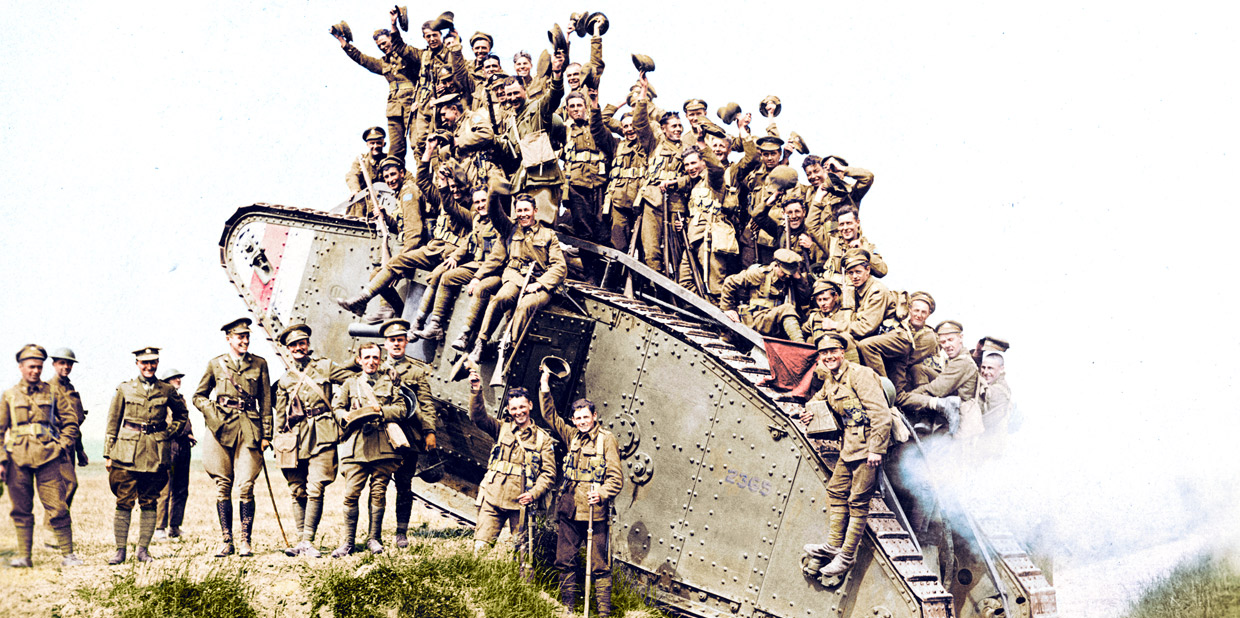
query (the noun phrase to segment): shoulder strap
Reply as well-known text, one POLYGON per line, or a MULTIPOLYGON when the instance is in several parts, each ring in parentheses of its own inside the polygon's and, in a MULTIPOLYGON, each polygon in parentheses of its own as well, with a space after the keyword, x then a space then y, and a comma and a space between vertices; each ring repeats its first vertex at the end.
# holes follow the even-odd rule
POLYGON ((380 407, 379 403, 373 389, 364 376, 358 376, 357 379, 361 388, 363 397, 366 399, 368 404, 374 407, 380 407))

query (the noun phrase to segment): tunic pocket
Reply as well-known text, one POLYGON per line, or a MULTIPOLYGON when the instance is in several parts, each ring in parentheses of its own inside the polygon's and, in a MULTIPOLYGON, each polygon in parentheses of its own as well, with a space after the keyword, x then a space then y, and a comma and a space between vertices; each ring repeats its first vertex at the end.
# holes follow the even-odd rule
POLYGON ((110 453, 110 459, 115 462, 123 464, 133 464, 136 453, 140 434, 133 430, 122 427, 118 433, 117 438, 112 447, 110 453))

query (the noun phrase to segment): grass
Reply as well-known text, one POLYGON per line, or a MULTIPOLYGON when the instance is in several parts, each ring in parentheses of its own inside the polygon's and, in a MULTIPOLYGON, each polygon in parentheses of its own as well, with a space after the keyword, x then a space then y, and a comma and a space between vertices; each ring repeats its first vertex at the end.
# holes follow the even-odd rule
POLYGON ((221 616, 244 618, 258 617, 258 612, 249 604, 254 592, 243 580, 243 569, 221 567, 210 570, 202 579, 192 578, 187 567, 165 573, 159 579, 147 584, 140 583, 136 570, 130 570, 115 577, 114 581, 99 588, 82 588, 78 590, 79 597, 96 604, 113 608, 115 618, 191 618, 221 616))
POLYGON ((1185 561, 1169 574, 1157 581, 1128 609, 1127 618, 1240 618, 1240 568, 1225 557, 1207 556, 1185 561))

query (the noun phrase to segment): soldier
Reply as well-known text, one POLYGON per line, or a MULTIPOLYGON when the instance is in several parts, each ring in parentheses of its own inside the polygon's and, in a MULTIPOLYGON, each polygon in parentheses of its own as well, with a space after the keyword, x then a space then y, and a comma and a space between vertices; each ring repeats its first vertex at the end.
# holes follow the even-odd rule
MULTIPOLYGON (((593 241, 601 240, 600 231, 602 227, 600 212, 607 179, 607 165, 609 158, 604 148, 597 143, 594 137, 589 116, 591 110, 597 107, 597 102, 587 99, 587 94, 580 91, 575 91, 566 96, 566 105, 569 117, 567 141, 562 152, 568 183, 568 207, 572 234, 581 238, 593 241)), ((610 135, 606 133, 606 139, 610 141, 610 135)))
POLYGON ((151 562, 148 547, 156 526, 158 496, 168 481, 168 471, 171 464, 169 439, 180 432, 188 422, 188 410, 173 386, 156 378, 160 348, 146 347, 133 352, 140 377, 119 384, 110 407, 105 433, 104 464, 108 472, 109 484, 116 498, 114 529, 117 551, 107 564, 114 565, 123 563, 127 556, 127 540, 134 504, 138 504, 140 512, 136 559, 141 562, 151 562))
POLYGON ((648 111, 649 83, 644 72, 640 77, 641 88, 634 109, 634 127, 647 155, 646 168, 636 196, 639 212, 643 260, 648 267, 664 273, 664 261, 676 258, 663 255, 665 213, 681 215, 685 210, 683 192, 688 189, 691 181, 684 173, 681 155, 683 126, 677 112, 662 112, 658 119, 659 127, 657 131, 650 124, 651 115, 648 111))
POLYGON ((842 157, 829 156, 824 159, 810 154, 803 163, 803 167, 812 186, 805 191, 805 196, 809 205, 808 222, 811 228, 817 230, 824 238, 836 232, 836 214, 838 209, 846 205, 859 209, 860 202, 872 186, 875 176, 867 170, 857 167, 850 167, 842 157))
POLYGON ((398 12, 395 8, 391 13, 392 28, 376 30, 373 37, 377 45, 384 55, 379 59, 362 53, 340 33, 332 32, 350 59, 371 72, 382 76, 390 83, 386 109, 388 124, 388 135, 392 138, 388 155, 404 161, 407 143, 406 137, 410 131, 409 123, 414 108, 415 88, 421 61, 417 50, 404 42, 396 25, 398 12))
POLYGON ((522 387, 510 388, 507 394, 507 409, 509 420, 498 420, 488 415, 483 401, 481 378, 475 369, 470 370, 470 417, 474 424, 496 440, 488 460, 487 471, 479 487, 477 502, 479 508, 474 538, 475 552, 487 543, 493 543, 507 524, 513 537, 517 552, 521 554, 530 521, 531 506, 542 498, 552 486, 556 476, 554 441, 547 432, 533 423, 530 417, 532 406, 528 392, 522 387))
POLYGON ((984 455, 1001 456, 1006 446, 1006 437, 1010 430, 1014 430, 1018 419, 1014 418, 1012 402, 1012 393, 1006 379, 1004 354, 999 351, 985 351, 979 373, 980 378, 977 382, 977 392, 975 396, 979 403, 985 431, 983 439, 985 446, 984 455))
POLYGON ((748 213, 751 218, 746 241, 754 246, 754 259, 760 263, 769 262, 773 253, 780 245, 770 229, 781 229, 784 224, 784 215, 782 205, 787 193, 771 182, 770 173, 780 164, 783 151, 783 140, 769 135, 756 139, 759 165, 752 165, 749 171, 740 178, 740 199, 742 204, 748 204, 748 213), (765 217, 774 225, 765 229, 759 224, 765 217))
MULTIPOLYGON (((78 466, 86 466, 89 462, 80 433, 80 428, 85 419, 86 412, 83 408, 80 395, 69 378, 77 362, 74 352, 67 348, 61 348, 52 352, 54 375, 49 383, 52 387, 64 392, 73 404, 79 427, 79 433, 73 448, 66 450, 65 458, 61 463, 61 472, 65 487, 63 493, 66 506, 71 509, 78 483, 75 467, 75 458, 78 466)), ((45 513, 45 525, 54 536, 55 531, 45 513)), ((48 547, 54 547, 53 543, 48 543, 48 547)))
POLYGON ((689 122, 691 126, 696 126, 704 121, 709 122, 707 118, 707 103, 701 99, 689 99, 683 104, 682 109, 685 116, 685 120, 689 122))
POLYGON ((780 249, 775 252, 775 260, 768 265, 753 265, 744 271, 727 277, 723 283, 720 307, 732 321, 741 322, 766 336, 784 335, 791 341, 804 342, 799 319, 796 309, 797 298, 806 285, 806 278, 799 271, 801 257, 788 249, 780 249))
MULTIPOLYGON (((187 419, 180 432, 169 434, 170 446, 170 457, 169 478, 157 501, 157 527, 154 538, 180 539, 182 535, 181 527, 188 498, 189 484, 189 470, 191 458, 191 449, 197 442, 192 432, 192 423, 187 419)), ((162 380, 172 386, 176 397, 185 405, 184 399, 179 392, 184 374, 177 369, 169 369, 163 375, 162 380)))
MULTIPOLYGON (((830 513, 826 543, 805 545, 805 551, 819 560, 830 558, 830 562, 819 571, 824 577, 844 574, 852 565, 860 542, 865 533, 870 501, 874 494, 882 463, 890 441, 892 414, 886 402, 879 378, 871 369, 844 360, 845 337, 831 332, 818 343, 820 355, 816 371, 824 384, 811 400, 824 401, 832 414, 836 415, 843 430, 839 455, 827 488, 830 513)), ((801 415, 805 422, 812 420, 812 411, 801 415)))
POLYGON ((611 611, 611 578, 608 564, 609 546, 608 522, 613 500, 623 487, 618 444, 614 435, 600 426, 594 404, 589 399, 579 399, 572 403, 571 425, 559 417, 550 390, 550 371, 543 366, 540 383, 540 412, 544 421, 569 445, 563 464, 563 479, 556 504, 557 526, 557 544, 555 566, 559 573, 561 601, 570 609, 574 606, 577 594, 576 573, 578 554, 590 531, 592 535, 591 571, 586 575, 593 578, 599 617, 609 616, 611 611))
POLYGON ((881 376, 890 377, 897 392, 909 391, 909 368, 935 352, 938 346, 937 337, 925 322, 935 309, 935 301, 929 293, 918 291, 909 296, 909 315, 895 329, 864 339, 859 346, 861 362, 881 376))
MULTIPOLYGON (((393 319, 383 324, 380 330, 388 356, 379 369, 387 375, 397 387, 403 387, 413 394, 419 409, 400 419, 399 425, 412 444, 420 444, 428 453, 436 448, 436 423, 437 415, 429 382, 431 367, 423 361, 406 356, 410 323, 402 319, 393 319)), ((408 547, 407 532, 414 497, 411 485, 417 471, 417 451, 412 448, 404 452, 399 466, 393 474, 396 492, 395 509, 396 523, 395 540, 398 548, 408 547)))
MULTIPOLYGON (((427 319, 426 327, 415 333, 415 337, 437 341, 444 338, 444 327, 447 323, 449 309, 457 292, 471 281, 476 270, 482 263, 499 236, 491 222, 489 210, 489 190, 484 186, 477 186, 471 193, 473 216, 469 234, 452 254, 447 257, 441 266, 444 270, 435 288, 429 288, 423 293, 430 297, 423 302, 430 302, 433 308, 427 319)), ((476 295, 470 307, 464 331, 453 347, 462 351, 467 350, 472 338, 472 334, 477 328, 478 319, 482 317, 485 299, 476 295)))
POLYGON ((502 242, 497 242, 470 282, 469 293, 475 293, 483 280, 495 275, 501 275, 502 284, 485 310, 482 327, 472 357, 476 363, 487 341, 493 340, 493 330, 503 313, 513 308, 513 316, 500 344, 503 349, 516 343, 536 311, 550 302, 551 296, 566 279, 567 265, 556 234, 535 218, 535 198, 527 194, 516 197, 514 209, 517 223, 495 220, 493 212, 493 222, 504 237, 502 242))
POLYGON ((886 286, 872 276, 869 253, 863 249, 850 249, 845 255, 842 265, 844 269, 845 280, 851 288, 853 297, 853 311, 845 333, 858 345, 865 339, 895 327, 895 304, 886 286))
POLYGON ((528 87, 530 82, 531 72, 533 67, 531 55, 526 50, 521 50, 516 53, 513 58, 514 66, 514 76, 518 77, 522 85, 528 87))
MULTIPOLYGON (((806 342, 816 346, 830 333, 843 333, 846 329, 852 311, 841 307, 841 294, 840 275, 836 275, 819 278, 814 284, 812 299, 815 305, 802 323, 802 330, 806 337, 806 342)), ((856 345, 844 334, 847 344, 844 357, 851 362, 859 362, 859 356, 856 345)))
POLYGON ((353 554, 359 510, 359 499, 363 488, 370 482, 370 537, 367 546, 372 553, 382 553, 381 527, 386 501, 387 484, 400 464, 400 458, 389 438, 387 424, 404 418, 406 406, 397 386, 386 372, 379 371, 381 363, 379 345, 373 342, 360 345, 357 361, 363 372, 347 379, 333 397, 333 412, 344 429, 341 445, 341 471, 345 481, 345 537, 342 545, 331 554, 334 559, 353 554))
POLYGON ((208 432, 204 440, 204 467, 217 486, 217 510, 222 534, 222 543, 215 556, 224 557, 236 553, 241 556, 252 556, 251 537, 255 514, 254 484, 263 465, 263 451, 269 448, 273 430, 271 384, 267 362, 261 357, 248 353, 251 319, 239 318, 224 325, 221 329, 225 335, 230 351, 211 359, 193 397, 194 404, 203 414, 208 432), (232 497, 234 482, 238 483, 239 495, 240 534, 234 549, 232 497))
MULTIPOLYGON (((367 146, 367 151, 358 158, 354 158, 346 177, 346 184, 352 194, 367 190, 367 174, 372 184, 380 181, 382 174, 380 165, 385 157, 383 153, 386 134, 382 128, 376 126, 366 129, 363 133, 363 139, 367 146)), ((360 216, 356 213, 347 213, 354 216, 360 216)))
POLYGON ((923 416, 935 412, 941 413, 946 421, 949 434, 955 434, 960 422, 960 403, 974 398, 977 390, 978 369, 968 354, 963 353, 963 326, 955 320, 946 320, 936 327, 940 347, 947 360, 941 372, 930 381, 897 396, 897 404, 902 410, 923 412, 923 416))
POLYGON ((336 479, 338 462, 336 448, 339 437, 339 427, 331 412, 332 390, 353 373, 328 358, 313 355, 311 348, 312 328, 299 323, 288 326, 276 339, 287 349, 292 361, 287 372, 275 385, 274 423, 275 435, 273 442, 278 462, 289 487, 299 539, 297 546, 284 550, 288 556, 304 555, 316 558, 322 555, 313 543, 323 511, 323 499, 326 488, 336 479))
POLYGON ((690 270, 690 258, 695 259, 706 289, 698 292, 705 298, 716 299, 721 292, 724 279, 735 271, 733 264, 739 252, 735 230, 731 217, 736 211, 727 209, 725 179, 726 171, 713 148, 702 149, 694 146, 685 150, 683 158, 686 174, 696 182, 690 193, 688 208, 689 221, 686 235, 689 247, 682 257, 679 278, 682 286, 689 287, 693 280, 690 270))
POLYGON ((636 217, 635 202, 644 172, 646 157, 646 152, 634 126, 634 116, 630 113, 623 114, 619 122, 619 132, 623 140, 617 141, 611 138, 606 128, 607 122, 614 122, 613 117, 617 107, 609 104, 602 113, 596 106, 591 111, 591 132, 596 144, 603 148, 611 164, 601 213, 610 218, 610 246, 628 253, 633 224, 636 217))
POLYGON ((488 58, 494 57, 498 65, 498 57, 495 57, 491 52, 493 48, 493 36, 479 31, 473 34, 470 38, 471 49, 474 54, 474 58, 468 61, 468 69, 477 81, 485 83, 484 65, 488 58))
POLYGON ((559 56, 553 61, 550 87, 537 99, 529 100, 524 86, 515 77, 504 80, 502 102, 511 112, 501 139, 508 158, 513 162, 504 169, 516 169, 511 181, 514 191, 523 191, 533 198, 537 207, 537 217, 541 222, 554 227, 558 216, 561 189, 564 179, 550 141, 552 117, 564 94, 562 74, 562 61, 559 56))
POLYGON ((40 380, 47 353, 40 345, 28 344, 17 351, 16 358, 21 378, 17 384, 0 395, 0 435, 4 436, 4 444, 0 452, 0 480, 6 484, 12 506, 11 514, 16 530, 18 556, 10 561, 11 567, 31 568, 34 518, 32 513, 34 494, 37 490, 48 521, 54 529, 57 545, 62 554, 62 566, 79 566, 83 564, 74 553, 70 512, 64 498, 64 484, 62 474, 63 459, 74 446, 80 434, 77 413, 68 394, 40 380))
POLYGON ((859 215, 855 206, 845 204, 836 209, 836 234, 818 239, 826 249, 827 272, 842 272, 842 264, 845 254, 851 249, 863 249, 870 254, 870 268, 872 276, 882 278, 888 273, 888 268, 881 256, 876 250, 875 245, 862 235, 859 220, 859 215))
POLYGON ((771 209, 765 209, 753 218, 755 225, 773 239, 774 246, 790 249, 802 257, 803 261, 812 271, 817 272, 816 266, 827 258, 827 245, 823 244, 812 235, 805 223, 805 206, 799 197, 790 197, 782 203, 782 222, 771 217, 771 209))

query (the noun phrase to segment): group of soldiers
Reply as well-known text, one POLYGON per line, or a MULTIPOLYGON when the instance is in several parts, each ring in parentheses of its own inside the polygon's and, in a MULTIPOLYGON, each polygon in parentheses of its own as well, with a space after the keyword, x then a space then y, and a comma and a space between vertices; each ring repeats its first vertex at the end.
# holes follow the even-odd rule
MULTIPOLYGON (((252 320, 243 317, 222 326, 228 350, 209 362, 191 400, 205 420, 203 465, 216 487, 216 506, 222 538, 216 557, 251 556, 255 513, 255 482, 265 472, 264 451, 270 449, 289 486, 298 542, 284 551, 290 556, 321 557, 315 538, 322 515, 325 489, 339 476, 344 479, 344 539, 331 555, 339 559, 361 549, 356 539, 362 492, 369 485, 367 551, 383 553, 382 528, 389 482, 396 481, 395 546, 406 547, 419 455, 435 451, 437 414, 426 363, 406 356, 409 322, 392 318, 379 329, 384 343, 364 342, 347 366, 315 354, 311 346, 312 328, 301 323, 289 326, 277 337, 288 371, 273 384, 266 360, 248 352, 252 320), (236 490, 238 525, 234 531, 233 486, 236 490)), ((153 561, 148 549, 158 525, 168 525, 168 536, 179 537, 186 493, 178 478, 186 475, 191 423, 185 399, 177 392, 182 374, 175 372, 157 377, 160 348, 146 347, 134 351, 138 377, 119 384, 105 425, 103 461, 115 498, 114 527, 116 550, 108 564, 126 562, 133 506, 140 508, 135 560, 153 561), (159 494, 170 491, 174 498, 168 523, 157 523, 159 494)), ((69 350, 55 360, 57 375, 50 383, 41 380, 46 350, 31 343, 16 353, 21 380, 0 397, 1 475, 9 491, 19 546, 13 567, 32 567, 33 495, 37 491, 66 567, 83 564, 74 553, 69 508, 76 485, 74 458, 86 464, 79 429, 85 414, 78 394, 67 378, 75 360, 69 350)), ((559 539, 555 565, 561 572, 562 594, 567 603, 576 598, 577 550, 589 540, 593 550, 589 561, 600 611, 611 608, 606 529, 611 500, 623 486, 616 437, 598 425, 593 403, 584 399, 574 402, 571 425, 558 417, 550 394, 549 373, 544 374, 539 408, 544 420, 567 446, 559 502, 555 503, 559 539)), ((495 541, 507 523, 520 549, 529 528, 531 505, 548 497, 557 476, 553 438, 531 421, 532 397, 522 388, 508 391, 506 420, 497 420, 485 411, 480 376, 471 371, 471 419, 496 440, 478 493, 477 549, 495 541)))
MULTIPOLYGON (((773 121, 761 136, 751 132, 752 117, 733 102, 719 107, 713 122, 704 99, 689 98, 678 111, 658 108, 649 76, 656 64, 648 56, 632 54, 637 76, 623 101, 600 106, 597 93, 605 68, 601 45, 610 23, 602 13, 573 13, 565 29, 555 24, 547 35, 551 45, 535 65, 524 51, 513 57, 513 76, 504 75, 493 36, 476 31, 466 53, 451 12, 421 24, 424 50, 405 42, 400 31, 407 18, 399 7, 390 12, 391 27, 373 33, 382 57, 363 55, 348 39, 344 22, 331 30, 351 59, 388 80, 387 130, 375 126, 362 134, 368 146, 347 175, 353 214, 371 217, 400 238, 401 252, 378 267, 360 294, 337 301, 369 322, 379 322, 404 310, 395 285, 422 269, 430 281, 413 316, 411 337, 441 341, 453 298, 463 289, 472 299, 462 335, 450 345, 477 361, 491 344, 502 354, 519 338, 533 313, 550 302, 568 274, 605 286, 599 267, 557 240, 556 232, 626 253, 719 307, 727 318, 767 335, 818 350, 819 397, 862 374, 890 380, 895 396, 882 408, 897 407, 923 430, 1000 444, 1009 424, 1010 393, 1002 371, 1008 342, 987 336, 967 355, 962 324, 952 319, 929 325, 936 303, 930 293, 891 290, 880 280, 890 272, 875 244, 862 230, 859 205, 874 185, 874 174, 836 155, 814 155, 796 132, 783 139, 773 120, 783 109, 778 96, 764 97, 757 111, 773 121), (590 38, 589 59, 582 65, 568 59, 573 34, 590 38), (383 178, 396 202, 375 199, 371 178, 383 178), (503 333, 494 333, 499 316, 512 308, 514 316, 503 333), (792 153, 800 153, 806 183, 789 163, 792 153), (415 172, 408 171, 407 154, 416 158, 415 172), (826 363, 838 353, 840 365, 826 363)), ((852 407, 832 410, 875 436, 858 439, 881 462, 883 424, 867 420, 864 396, 839 396, 852 407)), ((855 523, 873 490, 874 474, 848 474, 854 487, 837 487, 836 509, 852 504, 855 523)), ((839 556, 850 556, 857 537, 833 518, 829 547, 846 546, 839 556)))

